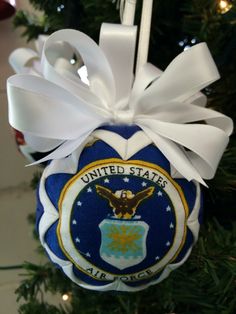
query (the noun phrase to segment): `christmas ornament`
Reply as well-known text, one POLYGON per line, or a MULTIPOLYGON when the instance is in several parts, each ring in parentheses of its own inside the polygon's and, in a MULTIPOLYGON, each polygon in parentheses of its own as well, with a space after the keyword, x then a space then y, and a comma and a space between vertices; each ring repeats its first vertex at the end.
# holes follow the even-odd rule
POLYGON ((232 131, 232 120, 225 115, 204 107, 206 98, 198 91, 218 79, 219 75, 206 44, 202 43, 188 49, 175 58, 164 72, 147 63, 143 63, 143 56, 146 52, 138 54, 138 68, 133 79, 134 55, 136 43, 136 26, 102 24, 99 46, 83 33, 72 30, 61 30, 51 35, 45 43, 42 54, 43 77, 28 75, 17 75, 8 79, 9 120, 12 126, 26 134, 28 143, 39 151, 54 151, 40 161, 52 160, 44 171, 39 185, 37 225, 41 241, 52 261, 63 270, 66 275, 82 287, 97 290, 137 291, 159 282, 187 259, 197 238, 201 211, 201 195, 199 183, 205 184, 204 179, 212 179, 232 131), (57 42, 66 42, 79 52, 87 69, 89 85, 84 84, 80 79, 65 75, 53 65, 49 52, 57 42))
POLYGON ((18 148, 18 149, 26 158, 29 162, 36 162, 34 161, 39 160, 44 157, 45 157, 45 154, 38 152, 34 151, 25 141, 25 139, 23 133, 13 128, 12 128, 15 138, 16 144, 18 148))
POLYGON ((2 20, 6 19, 10 17, 14 14, 16 10, 15 8, 16 4, 14 0, 0 0, 0 20, 2 20))
POLYGON ((171 174, 171 165, 161 152, 157 149, 141 129, 135 126, 109 126, 98 130, 93 133, 79 158, 77 151, 67 158, 52 161, 43 173, 38 192, 37 226, 41 242, 45 248, 50 259, 64 271, 67 276, 76 283, 86 288, 102 291, 112 290, 127 291, 138 291, 163 280, 174 269, 182 265, 189 255, 198 235, 202 201, 199 183, 195 182, 191 183, 184 179, 172 179, 171 174), (123 146, 128 150, 121 153, 123 146), (127 159, 127 153, 132 155, 127 159))

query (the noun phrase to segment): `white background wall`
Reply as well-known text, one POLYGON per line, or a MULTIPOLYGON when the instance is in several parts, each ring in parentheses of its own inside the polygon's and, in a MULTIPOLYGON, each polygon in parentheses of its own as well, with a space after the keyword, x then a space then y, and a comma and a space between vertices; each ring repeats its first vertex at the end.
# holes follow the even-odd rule
MULTIPOLYGON (((15 141, 8 124, 7 111, 6 80, 13 72, 8 64, 8 57, 11 51, 19 47, 23 47, 27 46, 25 40, 20 37, 20 31, 13 30, 12 19, 8 19, 0 22, 0 266, 20 264, 25 261, 40 263, 40 257, 35 251, 37 244, 32 238, 32 227, 27 223, 27 215, 35 210, 35 198, 34 191, 28 186, 36 169, 35 167, 23 167, 27 162, 16 149, 15 141)), ((18 313, 17 309, 16 296, 14 293, 19 284, 20 279, 19 275, 22 271, 0 271, 0 314, 13 314, 18 313)), ((28 0, 17 0, 17 7, 29 9, 28 0)), ((30 47, 34 47, 32 43, 30 47)), ((56 298, 53 302, 57 302, 56 298)))

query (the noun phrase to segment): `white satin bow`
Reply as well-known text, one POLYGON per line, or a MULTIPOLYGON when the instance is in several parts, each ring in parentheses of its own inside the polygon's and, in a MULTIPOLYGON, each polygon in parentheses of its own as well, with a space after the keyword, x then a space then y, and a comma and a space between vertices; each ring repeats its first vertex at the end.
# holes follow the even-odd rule
POLYGON ((56 32, 49 37, 45 43, 42 55, 42 70, 45 78, 29 75, 16 75, 9 78, 7 84, 9 108, 9 120, 11 125, 24 133, 27 141, 35 150, 44 152, 56 149, 41 161, 62 158, 68 155, 78 148, 83 146, 91 133, 100 126, 107 124, 136 124, 147 134, 175 168, 182 175, 188 180, 196 180, 204 185, 203 179, 209 179, 213 177, 221 157, 226 147, 233 128, 232 120, 228 117, 215 111, 198 105, 204 103, 204 97, 198 92, 205 87, 219 78, 218 72, 206 44, 202 43, 195 46, 177 56, 162 74, 159 69, 148 63, 143 66, 137 74, 134 83, 133 78, 134 55, 136 40, 136 27, 110 24, 103 24, 101 31, 100 48, 96 43, 83 33, 73 30, 63 30, 56 32), (75 48, 81 56, 87 68, 89 81, 89 86, 82 83, 77 76, 70 74, 66 75, 55 68, 50 60, 50 53, 52 46, 59 41, 66 42, 75 48), (204 120, 205 124, 200 123, 204 120))

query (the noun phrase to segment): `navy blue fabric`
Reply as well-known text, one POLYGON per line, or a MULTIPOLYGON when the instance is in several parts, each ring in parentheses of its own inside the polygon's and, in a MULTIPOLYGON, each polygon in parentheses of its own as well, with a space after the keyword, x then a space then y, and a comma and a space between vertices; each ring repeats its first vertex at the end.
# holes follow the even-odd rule
MULTIPOLYGON (((108 202, 103 198, 91 193, 87 193, 87 189, 95 190, 95 185, 106 186, 104 178, 99 178, 81 190, 74 203, 71 218, 71 222, 75 220, 80 222, 79 226, 71 224, 71 236, 74 241, 74 245, 80 253, 91 263, 105 271, 119 275, 126 273, 130 273, 139 272, 155 264, 157 256, 164 256, 167 252, 169 248, 165 245, 168 241, 172 242, 175 234, 174 229, 170 229, 170 224, 176 225, 173 203, 170 212, 166 213, 166 208, 170 204, 170 200, 163 189, 149 180, 145 178, 133 176, 129 176, 129 184, 124 182, 124 176, 119 176, 107 176, 109 183, 109 189, 114 192, 125 188, 132 191, 135 194, 146 188, 153 186, 155 190, 155 194, 147 200, 140 204, 137 214, 141 219, 145 218, 145 222, 149 225, 149 229, 146 241, 146 245, 148 254, 144 260, 137 265, 131 266, 123 270, 118 269, 105 261, 100 255, 99 250, 101 242, 101 231, 98 227, 100 223, 106 219, 112 220, 113 211, 107 212, 108 202), (86 211, 80 210, 76 202, 86 203, 86 211), (162 192, 162 196, 161 201, 158 195, 158 191, 162 192), (144 182, 145 188, 140 185, 144 182), (159 203, 157 211, 155 209, 159 203), (75 239, 80 240, 76 242, 75 239)), ((103 141, 98 140, 91 146, 86 147, 82 153, 80 159, 78 166, 78 172, 92 162, 112 158, 120 158, 117 152, 103 141)), ((74 175, 61 173, 50 175, 46 180, 45 186, 48 196, 57 210, 58 203, 62 189, 66 184, 74 175)), ((163 154, 153 145, 149 145, 132 156, 131 160, 138 160, 152 163, 159 166, 170 173, 170 164, 163 154)), ((183 190, 191 215, 196 199, 196 188, 194 184, 183 179, 175 180, 183 190)), ((67 259, 59 246, 56 232, 57 222, 50 227, 45 236, 45 241, 53 252, 62 259, 67 259)), ((140 129, 138 126, 106 126, 101 128, 103 129, 115 132, 127 139, 140 129)), ((97 280, 82 272, 74 266, 74 273, 80 279, 89 284, 98 286, 109 283, 105 280, 97 280)), ((185 243, 178 255, 172 263, 180 262, 194 242, 192 233, 188 229, 185 243)), ((127 283, 129 286, 136 286, 144 284, 159 277, 162 272, 160 272, 151 278, 127 283)), ((39 198, 38 198, 36 226, 37 227, 44 210, 39 198)), ((202 215, 202 207, 200 213, 200 218, 202 215)))
POLYGON ((47 231, 44 238, 45 238, 45 241, 48 245, 52 252, 56 252, 56 255, 60 258, 66 261, 67 259, 67 258, 64 254, 59 245, 57 237, 57 233, 56 228, 57 230, 58 221, 55 222, 55 223, 51 225, 49 229, 47 231))
POLYGON ((36 212, 36 225, 35 223, 36 230, 38 233, 38 228, 40 220, 44 212, 44 209, 42 204, 41 203, 39 196, 39 188, 38 186, 36 193, 36 199, 37 203, 36 212))
POLYGON ((123 138, 128 139, 134 134, 138 131, 142 129, 136 125, 128 126, 130 125, 107 125, 99 128, 100 129, 111 131, 118 134, 123 137, 123 138))
POLYGON ((45 188, 47 192, 47 194, 50 200, 56 209, 58 210, 58 202, 60 195, 61 191, 63 188, 65 184, 72 176, 73 175, 68 174, 64 174, 58 173, 57 175, 53 175, 48 177, 45 183, 45 188))
POLYGON ((73 265, 73 270, 75 275, 81 280, 85 282, 90 285, 97 286, 103 286, 104 284, 108 284, 111 282, 109 281, 103 281, 105 280, 101 281, 96 279, 94 279, 91 277, 90 277, 79 270, 73 265))

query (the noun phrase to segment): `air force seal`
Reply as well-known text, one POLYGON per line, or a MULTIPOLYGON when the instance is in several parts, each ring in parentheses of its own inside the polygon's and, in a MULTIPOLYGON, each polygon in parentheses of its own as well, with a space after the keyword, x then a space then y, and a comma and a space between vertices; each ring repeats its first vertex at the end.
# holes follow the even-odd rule
MULTIPOLYGON (((190 183, 183 179, 174 180, 170 175, 168 162, 158 149, 150 144, 137 152, 127 160, 121 159, 114 147, 107 145, 104 139, 97 139, 85 148, 81 156, 76 171, 71 170, 72 156, 64 160, 64 164, 60 161, 54 161, 46 168, 39 187, 38 225, 41 241, 53 262, 60 266, 65 273, 76 283, 86 288, 103 291, 108 290, 137 291, 159 282, 169 275, 171 270, 181 265, 189 255, 193 244, 197 238, 199 227, 198 217, 201 205, 200 190, 198 183, 190 183)), ((107 131, 102 135, 109 133, 109 139, 114 131, 107 131)), ((125 133, 121 126, 118 132, 125 133)), ((137 128, 129 127, 135 133, 137 128)))

